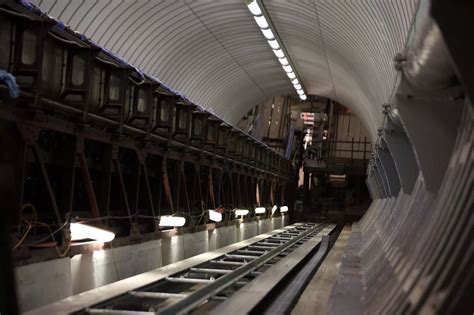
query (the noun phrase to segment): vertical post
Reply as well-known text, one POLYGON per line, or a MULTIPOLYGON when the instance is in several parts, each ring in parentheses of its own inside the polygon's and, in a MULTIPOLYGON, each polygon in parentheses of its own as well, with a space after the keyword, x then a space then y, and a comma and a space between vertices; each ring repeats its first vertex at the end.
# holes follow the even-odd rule
POLYGON ((353 157, 354 149, 354 137, 352 137, 351 142, 351 165, 355 164, 354 163, 354 155, 353 157))
POLYGON ((109 216, 110 204, 111 185, 112 177, 112 145, 106 144, 105 146, 102 163, 103 171, 101 178, 100 188, 99 201, 100 209, 109 216))
POLYGON ((213 168, 211 165, 209 168, 208 186, 209 196, 214 210, 216 207, 216 200, 214 191, 213 176, 213 168))
POLYGON ((130 222, 132 222, 131 216, 131 212, 128 200, 128 198, 124 181, 122 174, 121 167, 118 154, 119 155, 118 151, 119 149, 115 144, 113 147, 113 162, 115 170, 116 171, 119 178, 119 183, 121 190, 122 195, 125 205, 127 213, 130 218, 130 222))
POLYGON ((309 198, 310 194, 309 187, 309 172, 310 171, 306 170, 304 172, 304 208, 308 207, 309 203, 309 198))
POLYGON ((172 197, 167 168, 167 157, 163 155, 162 164, 163 184, 164 189, 165 193, 165 196, 170 206, 172 212, 174 212, 173 198, 172 197))
MULTIPOLYGON (((100 213, 98 206, 96 197, 89 171, 85 156, 84 149, 84 138, 77 138, 76 152, 82 172, 84 184, 93 216, 99 219, 100 213)), ((100 219, 98 224, 101 224, 100 219)))
POLYGON ((363 159, 364 171, 366 168, 366 149, 367 139, 368 138, 364 137, 364 147, 363 152, 364 150, 363 155, 363 159))
POLYGON ((64 150, 65 155, 63 163, 63 169, 60 180, 61 184, 59 190, 60 188, 60 194, 58 200, 58 205, 61 210, 65 213, 72 211, 74 194, 75 174, 76 148, 77 142, 77 138, 72 136, 68 135, 64 150))
POLYGON ((0 212, 5 214, 5 223, 9 226, 19 224, 18 220, 19 214, 23 201, 25 162, 27 147, 20 134, 15 124, 4 121, 0 121, 0 144, 1 148, 8 148, 8 150, 4 149, 0 150, 0 180, 2 184, 0 186, 0 196, 2 196, 2 202, 0 202, 0 212))

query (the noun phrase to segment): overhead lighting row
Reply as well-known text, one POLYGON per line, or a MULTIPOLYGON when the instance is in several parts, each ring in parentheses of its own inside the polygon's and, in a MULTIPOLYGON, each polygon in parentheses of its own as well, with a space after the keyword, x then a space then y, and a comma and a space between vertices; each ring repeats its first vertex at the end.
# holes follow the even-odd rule
POLYGON ((286 56, 273 32, 260 7, 256 0, 252 0, 248 5, 248 9, 253 15, 256 22, 273 51, 275 55, 278 59, 283 69, 287 75, 294 87, 297 93, 301 100, 306 100, 307 98, 301 84, 298 79, 294 70, 290 64, 286 56))

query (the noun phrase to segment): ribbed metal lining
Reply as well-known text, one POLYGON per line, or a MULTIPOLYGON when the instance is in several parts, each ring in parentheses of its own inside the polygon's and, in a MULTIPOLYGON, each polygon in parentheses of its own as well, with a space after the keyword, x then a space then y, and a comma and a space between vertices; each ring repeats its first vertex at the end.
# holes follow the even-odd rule
POLYGON ((419 0, 327 0, 305 1, 264 0, 265 6, 309 93, 330 97, 353 109, 364 122, 374 138, 382 119, 382 104, 388 101, 396 78, 396 73, 393 67, 393 56, 403 50, 419 0))
MULTIPOLYGON (((149 74, 155 76, 176 90, 183 92, 189 99, 211 110, 231 123, 235 123, 253 106, 269 97, 295 92, 242 0, 211 1, 105 0, 33 0, 43 10, 149 74)), ((350 107, 359 115, 373 135, 381 120, 381 104, 387 101, 395 78, 392 62, 393 56, 402 50, 418 0, 330 0, 300 1, 266 0, 264 3, 281 38, 309 94, 317 94, 333 98, 350 107)))

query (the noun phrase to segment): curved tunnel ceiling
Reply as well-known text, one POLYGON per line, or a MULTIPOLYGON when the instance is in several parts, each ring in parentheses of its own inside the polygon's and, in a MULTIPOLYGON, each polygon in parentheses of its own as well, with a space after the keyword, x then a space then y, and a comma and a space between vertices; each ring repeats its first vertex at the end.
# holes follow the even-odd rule
MULTIPOLYGON (((203 1, 115 0, 33 0, 41 9, 144 71, 184 94, 192 101, 210 110, 232 124, 236 124, 245 113, 257 104, 270 97, 294 93, 294 89, 252 17, 243 0, 203 1)), ((323 0, 305 1, 265 0, 264 4, 309 94, 322 95, 336 100, 352 109, 363 120, 374 139, 382 118, 382 104, 388 101, 396 76, 392 61, 395 54, 402 51, 415 13, 418 0, 323 0)))

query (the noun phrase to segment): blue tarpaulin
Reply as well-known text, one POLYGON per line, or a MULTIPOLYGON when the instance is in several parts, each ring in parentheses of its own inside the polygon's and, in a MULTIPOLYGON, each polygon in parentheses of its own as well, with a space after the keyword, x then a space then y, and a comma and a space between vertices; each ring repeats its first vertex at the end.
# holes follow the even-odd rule
POLYGON ((16 80, 14 76, 10 73, 4 70, 0 70, 0 81, 4 82, 7 85, 9 92, 10 97, 15 98, 19 97, 19 87, 16 83, 16 80))

